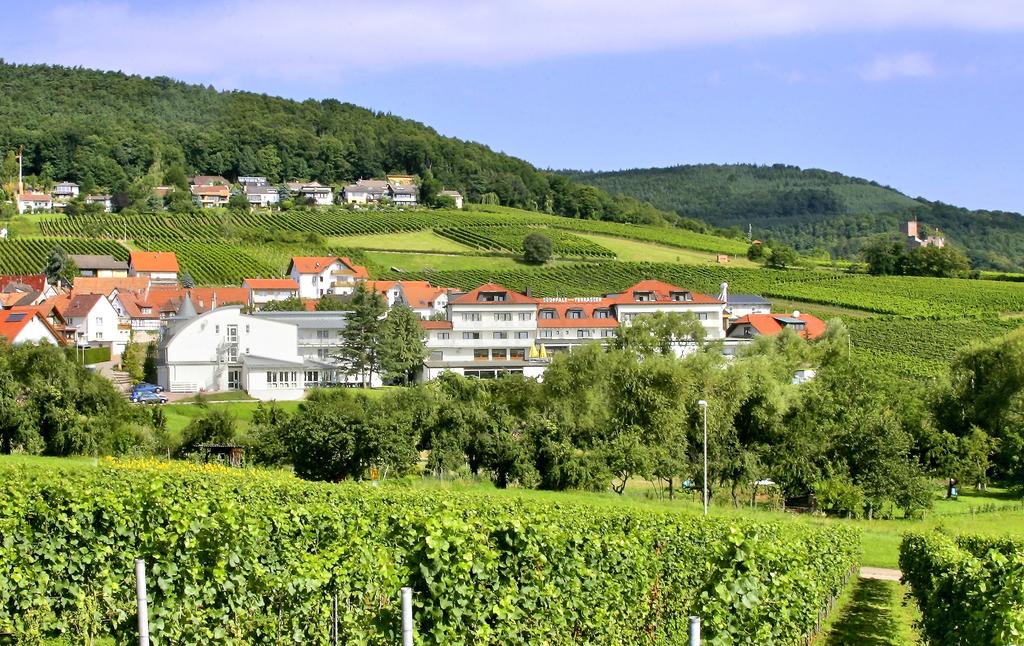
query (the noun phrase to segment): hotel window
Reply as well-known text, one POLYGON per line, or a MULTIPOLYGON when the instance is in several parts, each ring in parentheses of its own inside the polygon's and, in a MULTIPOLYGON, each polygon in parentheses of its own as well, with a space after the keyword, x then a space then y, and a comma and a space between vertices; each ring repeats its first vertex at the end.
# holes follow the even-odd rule
POLYGON ((601 329, 601 337, 604 338, 613 337, 616 335, 615 334, 614 330, 607 329, 603 329, 602 331, 601 329))
POLYGON ((507 339, 508 337, 507 332, 500 331, 502 332, 494 332, 493 334, 493 338, 496 339, 507 339))
POLYGON ((691 292, 671 292, 671 300, 679 302, 689 302, 693 300, 691 292))
POLYGON ((634 292, 634 300, 637 302, 653 302, 656 300, 653 292, 646 291, 648 292, 634 292))
POLYGON ((431 351, 429 358, 433 361, 439 361, 443 360, 443 353, 441 350, 431 351))
POLYGON ((463 332, 463 340, 480 340, 480 332, 463 332))
POLYGON ((481 313, 461 313, 461 320, 466 321, 481 321, 481 313))
POLYGON ((330 359, 330 353, 329 349, 325 348, 317 348, 317 358, 323 360, 330 359))
POLYGON ((304 376, 304 382, 307 386, 311 385, 320 384, 320 379, 321 373, 318 371, 305 371, 304 376))
POLYGON ((491 349, 491 360, 508 360, 508 349, 491 349))
POLYGON ((557 318, 557 315, 554 309, 545 309, 540 311, 539 318, 543 320, 549 320, 557 318))
POLYGON ((450 333, 448 332, 441 332, 437 333, 437 339, 440 340, 446 340, 450 338, 450 333))
POLYGON ((554 338, 554 335, 553 330, 549 329, 542 329, 544 330, 540 330, 540 337, 543 338, 554 338))
POLYGON ((329 339, 329 330, 325 330, 317 329, 316 332, 316 336, 318 340, 324 340, 329 339))
POLYGON ((706 312, 698 312, 697 315, 698 320, 705 321, 710 319, 710 314, 706 312))
POLYGON ((494 313, 494 321, 512 321, 512 313, 494 313))
POLYGON ((485 361, 489 359, 489 353, 487 349, 475 349, 474 352, 474 361, 485 361))
POLYGON ((518 331, 520 332, 516 332, 516 337, 514 338, 521 340, 528 339, 529 337, 529 332, 523 331, 518 331))
POLYGON ((589 338, 593 336, 592 331, 587 329, 578 329, 577 332, 577 338, 589 338))
POLYGON ((606 309, 595 309, 593 313, 593 318, 605 319, 610 318, 610 311, 606 309))
POLYGON ((238 350, 237 346, 229 346, 227 350, 227 361, 230 363, 234 363, 238 361, 238 350))
POLYGON ((518 314, 518 319, 521 321, 528 321, 532 320, 532 317, 533 313, 531 312, 522 312, 518 314))
POLYGON ((511 348, 510 355, 511 360, 518 361, 524 361, 526 358, 526 350, 522 348, 517 348, 512 350, 511 348))
POLYGON ((227 334, 227 343, 237 343, 238 339, 238 329, 237 325, 228 325, 226 330, 227 334))

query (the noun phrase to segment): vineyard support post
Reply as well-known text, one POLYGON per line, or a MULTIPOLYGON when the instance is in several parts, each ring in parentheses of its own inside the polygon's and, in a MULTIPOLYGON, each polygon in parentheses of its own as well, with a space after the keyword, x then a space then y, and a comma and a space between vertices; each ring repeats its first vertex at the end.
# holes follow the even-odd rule
POLYGON ((142 559, 135 559, 136 588, 138 616, 139 646, 149 646, 148 610, 146 588, 146 574, 145 561, 142 559))
POLYGON ((413 646, 413 624, 412 601, 412 587, 403 587, 401 591, 402 599, 402 628, 403 646, 413 646))
POLYGON ((701 638, 701 631, 700 618, 697 616, 689 616, 689 640, 688 642, 689 646, 700 646, 701 638))
POLYGON ((331 642, 332 646, 338 646, 339 633, 338 622, 338 599, 337 594, 334 594, 332 598, 331 625, 331 642))

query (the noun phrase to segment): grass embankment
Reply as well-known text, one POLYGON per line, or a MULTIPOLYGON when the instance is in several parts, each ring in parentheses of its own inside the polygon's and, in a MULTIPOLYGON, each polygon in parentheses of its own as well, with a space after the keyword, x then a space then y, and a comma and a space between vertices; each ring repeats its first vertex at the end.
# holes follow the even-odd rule
MULTIPOLYGON (((425 271, 472 270, 488 269, 499 270, 520 269, 532 267, 521 260, 510 256, 490 255, 456 255, 378 251, 365 251, 367 259, 387 269, 395 267, 401 270, 414 272, 425 271)), ((576 264, 580 262, 594 262, 593 258, 589 260, 554 260, 546 263, 546 267, 559 265, 576 264)), ((396 275, 396 279, 401 277, 396 275)))
MULTIPOLYGON (((639 262, 660 262, 684 264, 717 264, 717 254, 673 247, 635 240, 604 235, 579 232, 574 233, 579 236, 592 241, 614 252, 618 261, 639 262)), ((723 266, 751 268, 760 266, 742 256, 730 255, 728 264, 723 266)))
POLYGON ((449 239, 438 235, 429 230, 411 232, 387 234, 344 236, 333 236, 327 239, 328 244, 332 246, 373 250, 385 250, 411 252, 472 252, 471 248, 449 239))

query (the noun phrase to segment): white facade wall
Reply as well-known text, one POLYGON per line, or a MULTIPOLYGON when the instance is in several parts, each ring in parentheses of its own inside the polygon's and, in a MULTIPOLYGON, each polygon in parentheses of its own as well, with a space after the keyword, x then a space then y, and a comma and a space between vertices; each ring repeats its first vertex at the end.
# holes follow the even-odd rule
POLYGON ((348 271, 346 266, 340 260, 336 260, 318 273, 311 273, 305 274, 301 273, 293 266, 289 275, 299 284, 299 297, 305 299, 318 299, 327 295, 343 295, 352 293, 357 280, 353 275, 335 275, 335 273, 348 271))
POLYGON ((52 333, 50 328, 45 324, 37 314, 31 314, 32 318, 19 332, 15 338, 9 340, 11 344, 48 342, 53 345, 60 345, 57 337, 52 333))
POLYGON ((138 271, 133 268, 129 268, 129 276, 136 276, 149 277, 153 284, 168 285, 176 285, 178 281, 178 276, 177 272, 138 271))
POLYGON ((284 301, 297 295, 297 291, 290 289, 250 289, 250 294, 249 301, 254 305, 258 305, 276 301, 284 301))
POLYGON ((537 304, 487 303, 453 304, 450 308, 451 330, 430 330, 427 344, 431 354, 430 361, 462 362, 469 361, 511 361, 512 349, 521 350, 528 356, 529 349, 535 343, 537 328, 536 316, 537 304), (487 351, 487 360, 483 359, 482 351, 487 351))
POLYGON ((691 313, 697 316, 707 333, 706 339, 712 340, 724 338, 723 318, 725 306, 723 303, 706 304, 700 303, 670 303, 661 302, 657 303, 632 303, 615 305, 616 314, 620 324, 627 325, 636 316, 643 314, 652 314, 657 312, 681 313, 679 314, 691 313))
POLYGON ((75 345, 93 347, 110 346, 114 355, 120 354, 129 341, 130 335, 130 330, 120 328, 121 318, 108 299, 101 296, 97 301, 86 317, 70 317, 67 322, 69 326, 76 328, 75 345))
POLYGON ((17 200, 18 213, 23 214, 27 212, 33 213, 42 210, 52 210, 53 204, 51 199, 41 199, 37 200, 17 200))

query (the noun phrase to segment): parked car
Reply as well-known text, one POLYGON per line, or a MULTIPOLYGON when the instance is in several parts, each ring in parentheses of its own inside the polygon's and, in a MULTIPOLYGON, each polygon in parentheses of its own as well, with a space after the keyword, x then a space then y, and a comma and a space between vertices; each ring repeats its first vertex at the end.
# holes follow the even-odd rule
POLYGON ((166 397, 161 394, 154 391, 145 391, 133 396, 131 400, 135 403, 144 404, 162 404, 168 401, 167 397, 166 397))
POLYGON ((138 395, 149 392, 158 393, 162 392, 163 388, 160 386, 144 382, 140 382, 133 387, 129 394, 129 398, 134 401, 138 395))

